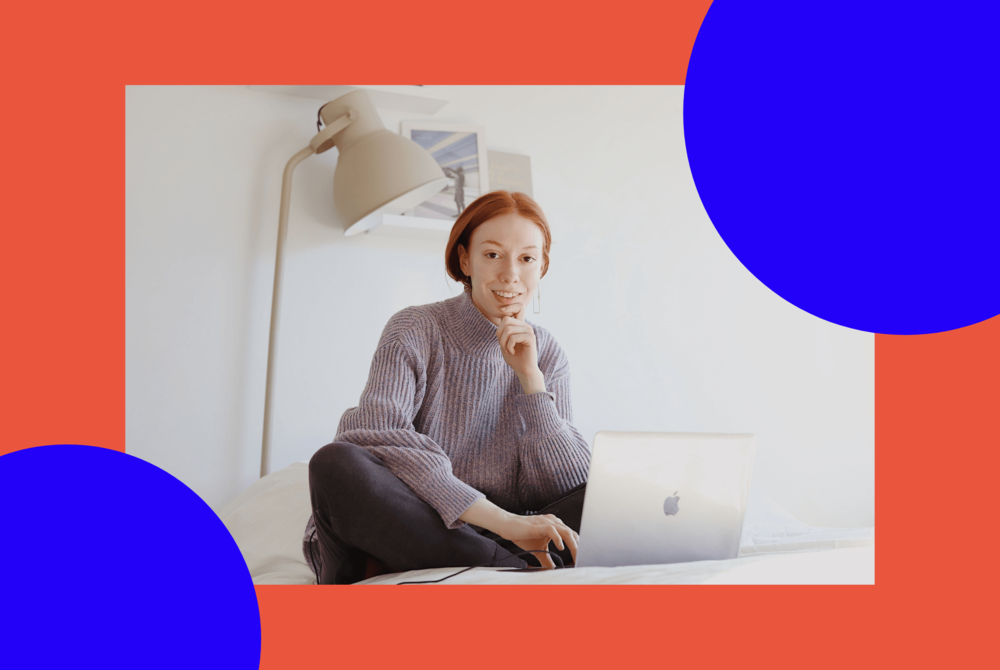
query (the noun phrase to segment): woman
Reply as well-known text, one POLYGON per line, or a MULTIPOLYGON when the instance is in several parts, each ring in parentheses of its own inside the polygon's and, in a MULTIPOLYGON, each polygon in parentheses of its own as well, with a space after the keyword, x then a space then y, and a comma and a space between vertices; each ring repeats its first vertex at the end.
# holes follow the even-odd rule
POLYGON ((465 285, 465 293, 445 301, 404 309, 391 317, 382 334, 358 408, 348 409, 341 419, 335 441, 319 450, 310 461, 309 475, 313 515, 308 525, 303 549, 321 584, 353 583, 382 572, 438 567, 485 565, 516 567, 556 565, 548 553, 515 554, 547 551, 550 541, 565 563, 574 562, 590 455, 588 445, 572 422, 568 360, 548 331, 525 321, 526 308, 547 270, 551 238, 547 222, 538 204, 525 194, 496 191, 477 198, 455 222, 445 254, 448 274, 465 285))

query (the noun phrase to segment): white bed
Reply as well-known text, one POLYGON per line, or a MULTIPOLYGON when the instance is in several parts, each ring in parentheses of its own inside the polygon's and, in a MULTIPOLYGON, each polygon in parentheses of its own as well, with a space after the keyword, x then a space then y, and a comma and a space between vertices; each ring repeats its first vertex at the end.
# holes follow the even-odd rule
MULTIPOLYGON (((680 564, 603 568, 595 567, 533 572, 506 572, 499 568, 474 568, 441 583, 447 584, 874 584, 874 528, 816 528, 800 522, 768 498, 751 492, 741 542, 740 558, 730 560, 689 562, 680 564)), ((311 511, 308 486, 308 465, 301 461, 262 478, 234 499, 219 515, 240 547, 255 584, 315 584, 315 578, 301 554, 303 532, 311 511)), ((435 580, 458 572, 461 568, 442 568, 384 575, 365 580, 360 584, 393 584, 404 581, 435 580)))

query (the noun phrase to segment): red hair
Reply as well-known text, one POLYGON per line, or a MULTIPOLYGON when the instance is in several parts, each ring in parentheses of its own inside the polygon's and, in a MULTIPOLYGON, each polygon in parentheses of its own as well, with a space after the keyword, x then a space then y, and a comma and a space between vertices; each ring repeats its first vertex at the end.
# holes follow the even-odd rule
POLYGON ((481 196, 465 208, 453 226, 445 252, 447 273, 455 280, 464 284, 467 292, 471 291, 471 278, 463 273, 460 263, 458 249, 460 244, 468 251, 472 232, 479 226, 495 217, 512 213, 531 221, 540 227, 543 235, 542 264, 541 277, 545 275, 548 270, 551 235, 548 222, 539 205, 525 193, 497 190, 481 196))

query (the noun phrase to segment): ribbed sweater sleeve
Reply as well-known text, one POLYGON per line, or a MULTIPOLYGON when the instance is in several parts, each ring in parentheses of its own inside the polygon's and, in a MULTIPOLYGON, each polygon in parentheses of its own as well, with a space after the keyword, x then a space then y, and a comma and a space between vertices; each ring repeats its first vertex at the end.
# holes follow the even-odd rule
POLYGON ((522 394, 515 400, 525 428, 519 443, 519 475, 517 485, 521 504, 525 509, 536 511, 553 502, 571 489, 587 480, 590 461, 589 445, 573 423, 568 358, 553 338, 546 335, 547 343, 544 355, 540 357, 539 366, 545 378, 546 391, 533 394, 522 394))
POLYGON ((413 422, 426 386, 426 370, 416 351, 401 338, 383 339, 374 356, 368 380, 358 407, 350 409, 342 416, 336 439, 361 446, 380 458, 393 473, 439 513, 447 528, 455 530, 466 523, 458 519, 483 494, 460 480, 453 474, 450 459, 440 446, 427 436, 416 431, 413 422))

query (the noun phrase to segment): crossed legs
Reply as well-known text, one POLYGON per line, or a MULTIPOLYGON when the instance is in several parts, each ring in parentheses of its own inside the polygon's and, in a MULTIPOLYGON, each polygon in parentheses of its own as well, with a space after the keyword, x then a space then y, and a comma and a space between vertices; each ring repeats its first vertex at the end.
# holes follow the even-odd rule
POLYGON ((319 584, 350 584, 364 579, 367 556, 371 555, 396 572, 435 567, 462 567, 477 565, 523 567, 527 564, 491 537, 478 533, 469 524, 457 529, 447 529, 439 514, 391 472, 377 456, 354 444, 343 442, 335 442, 322 447, 311 459, 309 467, 310 492, 318 543, 320 569, 319 584))

